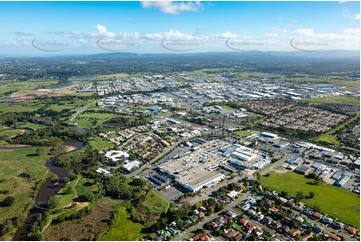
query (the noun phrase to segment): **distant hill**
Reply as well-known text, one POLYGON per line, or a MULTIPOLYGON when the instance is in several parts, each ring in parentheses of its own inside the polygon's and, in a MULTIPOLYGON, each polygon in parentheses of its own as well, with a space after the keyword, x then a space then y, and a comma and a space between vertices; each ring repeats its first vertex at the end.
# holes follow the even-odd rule
POLYGON ((228 57, 249 58, 255 58, 264 57, 268 58, 275 57, 293 57, 317 59, 337 59, 350 58, 354 59, 360 58, 360 51, 354 50, 321 50, 319 51, 292 51, 288 52, 284 51, 256 51, 224 52, 211 52, 189 53, 150 53, 140 54, 128 52, 108 53, 102 53, 98 54, 86 55, 86 57, 91 58, 152 58, 163 58, 176 56, 179 57, 213 57, 217 56, 228 57))

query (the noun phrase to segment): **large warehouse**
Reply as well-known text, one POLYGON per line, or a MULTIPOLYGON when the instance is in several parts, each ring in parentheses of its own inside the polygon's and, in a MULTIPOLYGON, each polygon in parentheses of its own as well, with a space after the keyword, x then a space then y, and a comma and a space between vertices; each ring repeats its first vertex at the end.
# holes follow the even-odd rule
POLYGON ((219 148, 229 145, 226 141, 214 140, 213 141, 207 142, 197 147, 197 150, 185 156, 181 156, 177 159, 172 159, 158 167, 159 171, 169 176, 180 185, 187 190, 191 192, 196 192, 202 189, 210 186, 222 180, 225 175, 214 170, 219 166, 219 165, 226 162, 227 158, 219 154, 219 148))
POLYGON ((261 157, 256 150, 240 145, 236 144, 235 144, 232 145, 221 149, 220 148, 220 152, 222 152, 222 156, 229 158, 228 162, 232 165, 237 167, 250 168, 258 161, 262 158, 261 157))

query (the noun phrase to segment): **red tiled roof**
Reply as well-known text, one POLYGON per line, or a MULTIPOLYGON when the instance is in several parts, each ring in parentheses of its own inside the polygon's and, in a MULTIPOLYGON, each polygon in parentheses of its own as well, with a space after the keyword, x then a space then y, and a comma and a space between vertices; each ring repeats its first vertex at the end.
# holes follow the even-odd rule
POLYGON ((293 237, 294 237, 302 233, 301 232, 301 231, 297 229, 298 230, 292 230, 288 233, 293 237))
POLYGON ((341 239, 341 238, 332 233, 328 231, 325 232, 326 236, 327 236, 337 241, 340 241, 341 239))
POLYGON ((246 225, 248 222, 248 220, 242 218, 242 219, 239 220, 239 221, 242 225, 246 225))
POLYGON ((344 229, 350 233, 351 234, 355 234, 357 231, 357 229, 351 226, 347 225, 344 229))
POLYGON ((323 216, 321 214, 317 212, 313 212, 312 216, 316 218, 320 218, 323 216))
POLYGON ((308 234, 302 237, 302 241, 307 241, 314 236, 310 233, 311 234, 308 234))
POLYGON ((223 232, 222 236, 228 239, 234 236, 237 232, 236 232, 232 230, 229 231, 224 233, 223 232))
POLYGON ((254 230, 254 226, 250 223, 247 223, 246 225, 246 229, 249 231, 253 231, 254 230))
POLYGON ((203 235, 202 233, 199 233, 192 237, 194 240, 196 240, 200 239, 203 235))
POLYGON ((243 237, 243 235, 239 233, 239 234, 236 235, 233 239, 236 241, 240 241, 243 237))
POLYGON ((201 240, 204 241, 211 241, 211 238, 207 235, 205 235, 201 237, 201 240))

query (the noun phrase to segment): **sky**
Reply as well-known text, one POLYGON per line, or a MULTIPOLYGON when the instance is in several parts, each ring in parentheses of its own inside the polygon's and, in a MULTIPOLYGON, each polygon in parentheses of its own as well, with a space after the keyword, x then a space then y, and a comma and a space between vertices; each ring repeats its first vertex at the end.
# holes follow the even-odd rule
POLYGON ((150 53, 173 53, 196 52, 225 51, 246 51, 250 50, 267 51, 310 51, 338 49, 353 50, 360 50, 360 3, 344 1, 340 2, 233 2, 202 1, 198 2, 175 2, 165 0, 157 2, 153 1, 113 2, 0 2, 0 55, 43 55, 108 53, 119 52, 150 53))

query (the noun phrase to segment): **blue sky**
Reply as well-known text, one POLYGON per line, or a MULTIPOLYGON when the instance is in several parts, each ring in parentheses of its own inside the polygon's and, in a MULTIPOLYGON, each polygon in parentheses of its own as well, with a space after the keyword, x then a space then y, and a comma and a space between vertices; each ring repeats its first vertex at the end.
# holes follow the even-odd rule
POLYGON ((183 52, 262 50, 271 50, 294 51, 298 49, 312 50, 323 49, 359 49, 360 27, 359 2, 178 2, 163 1, 159 2, 0 2, 0 22, 3 23, 0 32, 0 53, 10 54, 79 54, 102 53, 109 51, 124 51, 144 53, 154 52, 183 52))

